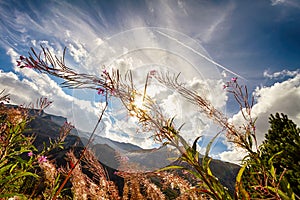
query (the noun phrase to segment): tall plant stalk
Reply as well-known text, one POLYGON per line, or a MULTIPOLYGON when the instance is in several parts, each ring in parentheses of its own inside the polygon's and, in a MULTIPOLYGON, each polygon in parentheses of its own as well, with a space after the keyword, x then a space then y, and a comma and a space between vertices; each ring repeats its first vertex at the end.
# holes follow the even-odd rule
MULTIPOLYGON (((242 175, 246 167, 242 167, 237 177, 235 196, 231 196, 228 191, 217 179, 212 173, 209 166, 211 160, 208 156, 209 150, 213 140, 209 144, 201 165, 199 161, 199 153, 196 149, 197 138, 191 147, 180 134, 181 127, 176 127, 173 122, 174 119, 167 118, 163 113, 160 107, 152 98, 147 95, 148 78, 153 78, 163 85, 176 91, 189 102, 200 108, 200 112, 204 113, 225 131, 227 132, 227 136, 232 142, 246 150, 251 157, 259 154, 259 150, 256 139, 255 128, 255 120, 251 116, 251 112, 253 104, 253 98, 248 93, 247 87, 238 85, 235 77, 223 87, 233 95, 240 107, 241 112, 246 122, 242 129, 237 128, 231 123, 229 123, 227 117, 221 112, 216 109, 205 97, 201 96, 196 92, 185 87, 184 84, 178 82, 178 76, 167 74, 163 74, 152 71, 148 73, 143 92, 139 92, 135 87, 130 71, 123 76, 117 69, 111 72, 104 71, 99 76, 82 73, 78 73, 65 65, 64 60, 65 50, 62 59, 52 55, 47 48, 42 47, 42 51, 38 53, 32 48, 28 58, 21 56, 18 62, 21 68, 27 67, 60 78, 64 80, 61 86, 76 89, 80 89, 85 88, 94 90, 100 94, 104 94, 106 98, 106 106, 101 115, 90 138, 91 139, 97 127, 101 120, 107 106, 108 96, 112 96, 119 99, 127 110, 130 116, 137 118, 140 126, 146 131, 152 131, 154 140, 163 144, 164 143, 173 146, 179 150, 181 154, 180 160, 189 164, 194 170, 190 170, 181 166, 170 166, 160 170, 173 169, 186 169, 203 183, 206 189, 199 187, 199 191, 207 194, 216 199, 233 199, 248 198, 249 196, 240 184, 242 175), (142 99, 142 105, 137 104, 138 99, 142 99)), ((67 177, 55 195, 54 200, 72 173, 72 168, 67 177)), ((85 150, 84 150, 80 158, 75 165, 79 162, 85 150)))

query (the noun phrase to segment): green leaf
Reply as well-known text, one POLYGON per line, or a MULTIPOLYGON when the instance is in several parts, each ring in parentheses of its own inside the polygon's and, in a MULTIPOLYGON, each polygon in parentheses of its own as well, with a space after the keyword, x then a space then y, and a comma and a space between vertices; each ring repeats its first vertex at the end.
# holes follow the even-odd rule
POLYGON ((204 157, 208 157, 209 151, 210 153, 211 146, 216 138, 219 136, 221 132, 220 132, 217 134, 211 139, 206 148, 206 151, 204 157))
POLYGON ((211 147, 211 146, 216 138, 219 136, 221 132, 220 132, 217 134, 211 139, 206 148, 206 151, 204 156, 202 160, 202 165, 204 169, 205 169, 209 168, 208 163, 207 165, 209 158, 208 160, 208 155, 210 151, 211 147))
POLYGON ((186 168, 182 166, 172 165, 173 166, 169 166, 162 168, 158 169, 157 172, 169 170, 178 169, 186 169, 186 168))
POLYGON ((248 140, 250 149, 252 149, 253 143, 251 135, 248 135, 248 140))
POLYGON ((207 167, 206 170, 208 175, 213 176, 212 172, 211 171, 209 166, 212 159, 213 158, 210 158, 207 163, 207 167))
POLYGON ((271 165, 271 167, 270 172, 275 181, 277 180, 275 172, 275 169, 273 165, 271 165))
POLYGON ((19 163, 18 162, 14 164, 11 168, 9 172, 12 173, 13 170, 17 167, 19 163))
POLYGON ((23 194, 15 193, 7 193, 5 194, 0 194, 0 198, 5 198, 17 196, 21 198, 22 199, 26 199, 26 198, 23 194))
MULTIPOLYGON (((5 174, 3 173, 10 169, 10 167, 14 164, 9 164, 5 166, 1 168, 0 169, 0 175, 3 174, 5 174)), ((0 180, 0 182, 1 182, 1 181, 0 180)))
POLYGON ((235 193, 237 196, 240 192, 243 196, 244 197, 246 198, 244 199, 250 199, 250 195, 248 193, 243 187, 241 182, 242 180, 242 176, 245 170, 248 165, 247 163, 243 165, 240 169, 237 175, 236 180, 235 189, 235 193))
POLYGON ((268 160, 268 164, 271 165, 273 164, 273 159, 277 156, 283 153, 283 149, 282 151, 276 153, 268 160))
POLYGON ((270 190, 276 194, 280 194, 278 195, 284 200, 295 200, 295 196, 294 195, 291 197, 287 196, 284 192, 277 188, 274 188, 270 186, 266 186, 267 189, 270 190))
POLYGON ((192 148, 195 153, 197 151, 196 146, 197 148, 197 144, 198 140, 203 136, 198 136, 194 141, 192 148))

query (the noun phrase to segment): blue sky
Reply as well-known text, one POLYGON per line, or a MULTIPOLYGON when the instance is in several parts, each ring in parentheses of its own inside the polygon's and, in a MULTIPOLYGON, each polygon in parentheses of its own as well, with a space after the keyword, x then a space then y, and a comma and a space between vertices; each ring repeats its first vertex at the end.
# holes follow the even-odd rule
MULTIPOLYGON (((209 92, 205 94, 217 108, 227 113, 233 121, 240 122, 241 116, 226 92, 221 89, 222 84, 232 77, 239 76, 242 83, 246 84, 256 96, 256 103, 253 109, 254 115, 258 117, 258 137, 261 142, 268 127, 266 122, 270 113, 284 112, 299 124, 300 120, 300 93, 299 89, 300 71, 300 2, 296 0, 264 0, 240 1, 236 0, 212 1, 201 0, 179 1, 168 0, 154 1, 12 1, 0 1, 0 89, 5 89, 12 94, 13 103, 27 104, 42 96, 46 96, 54 100, 54 105, 49 108, 48 112, 66 117, 78 127, 87 131, 91 130, 101 107, 93 91, 76 91, 61 89, 58 84, 59 80, 39 74, 31 70, 20 70, 15 65, 15 61, 19 55, 26 55, 30 47, 39 48, 40 44, 48 46, 52 52, 61 55, 63 48, 67 47, 67 63, 79 71, 96 74, 102 71, 101 65, 119 67, 124 71, 131 69, 137 74, 137 84, 141 85, 144 74, 152 68, 166 70, 176 73, 183 72, 183 78, 191 88, 200 89, 196 86, 206 86, 218 96, 213 96, 209 92)), ((146 138, 140 138, 133 135, 134 129, 128 125, 128 119, 121 118, 122 114, 113 116, 118 123, 112 125, 110 117, 105 118, 99 134, 120 141, 129 142, 150 148, 151 144, 146 138), (120 126, 125 133, 120 134, 120 126)), ((211 138, 212 132, 219 130, 210 126, 212 123, 194 114, 187 115, 181 114, 178 123, 184 122, 184 119, 191 119, 186 129, 197 130, 207 138, 211 138)), ((217 158, 233 162, 239 159, 237 149, 221 137, 211 153, 217 158)), ((161 102, 171 113, 177 111, 182 113, 185 109, 195 109, 180 101, 172 91, 161 90, 161 96, 168 99, 161 102)), ((197 136, 186 133, 186 137, 191 140, 197 136)), ((207 143, 208 139, 203 139, 202 143, 207 143)), ((109 113, 115 113, 115 107, 109 113)))

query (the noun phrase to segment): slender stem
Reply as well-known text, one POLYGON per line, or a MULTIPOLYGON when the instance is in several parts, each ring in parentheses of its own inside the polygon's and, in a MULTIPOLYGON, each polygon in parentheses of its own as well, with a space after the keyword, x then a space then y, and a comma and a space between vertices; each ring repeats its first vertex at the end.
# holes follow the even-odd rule
POLYGON ((75 166, 71 166, 71 168, 63 182, 60 186, 59 188, 54 195, 54 198, 53 196, 52 200, 56 200, 57 198, 57 197, 69 179, 72 173, 75 168, 79 163, 83 157, 86 151, 92 140, 93 136, 101 121, 105 111, 107 108, 108 107, 107 94, 106 95, 106 100, 105 107, 104 107, 98 120, 91 135, 90 136, 87 144, 86 145, 79 158, 74 165, 75 166))

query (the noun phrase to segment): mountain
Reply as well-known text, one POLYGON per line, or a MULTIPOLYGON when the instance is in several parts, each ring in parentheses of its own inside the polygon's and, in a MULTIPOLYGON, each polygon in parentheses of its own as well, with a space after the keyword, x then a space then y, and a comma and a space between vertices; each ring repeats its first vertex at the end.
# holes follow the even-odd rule
MULTIPOLYGON (((114 174, 114 173, 119 166, 117 156, 122 156, 132 163, 136 163, 140 168, 141 170, 148 171, 152 171, 169 165, 178 164, 176 160, 180 155, 176 150, 165 146, 160 148, 150 149, 144 149, 132 144, 115 141, 96 135, 90 147, 94 152, 100 162, 104 167, 112 181, 116 182, 121 192, 124 179, 114 174)), ((26 134, 32 134, 37 135, 34 144, 38 150, 43 150, 44 144, 49 146, 49 138, 53 141, 58 137, 61 126, 68 120, 65 118, 52 115, 42 112, 34 117, 28 124, 26 134)), ((63 150, 51 152, 51 157, 52 155, 58 165, 66 165, 65 155, 70 149, 74 150, 75 154, 79 154, 86 144, 91 133, 89 133, 74 129, 72 129, 70 134, 66 137, 63 150), (79 132, 81 137, 77 136, 79 132)), ((232 192, 234 191, 235 178, 240 168, 240 166, 230 163, 217 160, 212 160, 210 166, 213 173, 220 181, 224 185, 232 192)), ((33 109, 29 112, 32 114, 36 113, 33 109)))

